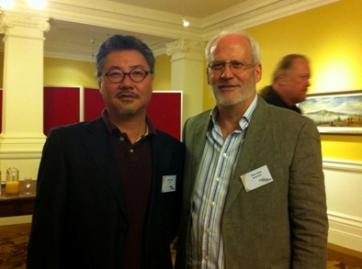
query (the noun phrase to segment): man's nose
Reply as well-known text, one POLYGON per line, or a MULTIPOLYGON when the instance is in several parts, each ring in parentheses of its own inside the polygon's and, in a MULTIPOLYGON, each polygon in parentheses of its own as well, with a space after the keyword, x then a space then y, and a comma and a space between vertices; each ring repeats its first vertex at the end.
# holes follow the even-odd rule
POLYGON ((122 79, 121 84, 126 85, 131 85, 133 82, 131 78, 130 79, 130 75, 129 73, 125 73, 123 80, 122 79))
POLYGON ((233 75, 232 69, 231 68, 229 64, 230 63, 225 63, 225 65, 223 71, 221 75, 221 77, 225 79, 226 78, 231 78, 233 75))

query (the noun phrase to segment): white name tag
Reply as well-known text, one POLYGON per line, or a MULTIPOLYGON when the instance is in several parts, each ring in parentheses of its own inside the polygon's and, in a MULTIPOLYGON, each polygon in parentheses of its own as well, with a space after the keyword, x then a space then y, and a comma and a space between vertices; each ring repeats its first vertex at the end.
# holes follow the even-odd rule
POLYGON ((164 193, 171 192, 175 192, 176 190, 176 175, 166 175, 162 177, 162 187, 161 192, 164 193))
POLYGON ((273 179, 267 166, 268 165, 264 165, 243 175, 240 176, 242 182, 247 193, 248 192, 252 190, 253 190, 262 186, 270 183, 273 182, 273 179))

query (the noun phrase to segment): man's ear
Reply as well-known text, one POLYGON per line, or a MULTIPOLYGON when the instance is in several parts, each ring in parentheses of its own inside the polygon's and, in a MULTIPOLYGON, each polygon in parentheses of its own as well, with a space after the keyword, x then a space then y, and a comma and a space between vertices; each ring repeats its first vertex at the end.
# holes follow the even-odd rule
POLYGON ((277 83, 282 86, 284 86, 286 84, 287 76, 287 75, 283 73, 284 74, 280 74, 277 80, 277 83))
POLYGON ((210 81, 209 76, 210 78, 209 74, 210 76, 209 69, 210 68, 206 68, 206 73, 208 85, 210 85, 210 81))
POLYGON ((261 64, 257 64, 254 69, 254 73, 256 81, 257 82, 259 82, 261 80, 262 74, 262 66, 261 64))

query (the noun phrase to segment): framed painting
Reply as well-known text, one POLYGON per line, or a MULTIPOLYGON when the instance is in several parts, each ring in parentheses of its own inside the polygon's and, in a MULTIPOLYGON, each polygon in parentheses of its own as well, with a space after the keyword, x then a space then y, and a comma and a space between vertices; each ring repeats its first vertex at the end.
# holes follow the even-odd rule
POLYGON ((362 134, 362 90, 357 90, 355 91, 336 92, 326 93, 311 94, 307 96, 306 100, 298 104, 298 106, 302 111, 304 115, 312 119, 317 126, 320 133, 334 133, 357 134, 362 134))

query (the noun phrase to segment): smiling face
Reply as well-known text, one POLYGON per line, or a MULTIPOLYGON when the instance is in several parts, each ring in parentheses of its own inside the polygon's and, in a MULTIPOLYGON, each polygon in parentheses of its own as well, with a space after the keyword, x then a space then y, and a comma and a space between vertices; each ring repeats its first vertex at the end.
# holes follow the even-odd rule
POLYGON ((256 84, 261 78, 261 64, 253 64, 252 51, 249 41, 244 37, 234 34, 230 34, 219 39, 211 49, 210 60, 208 71, 208 84, 212 87, 215 98, 219 107, 231 107, 240 106, 243 108, 248 107, 256 94, 256 84), (212 68, 214 63, 223 63, 224 67, 220 70, 216 70, 212 68), (242 66, 238 66, 236 63, 242 63, 242 66))
POLYGON ((118 119, 123 117, 144 116, 146 115, 146 108, 151 99, 152 91, 152 74, 148 73, 143 80, 139 82, 135 82, 127 75, 119 82, 112 82, 110 77, 104 74, 116 74, 120 71, 126 73, 136 70, 149 71, 150 68, 146 60, 142 54, 136 50, 117 50, 111 52, 106 56, 102 70, 102 75, 99 80, 100 91, 111 118, 118 119))

